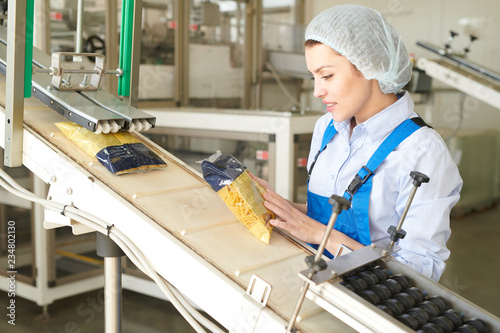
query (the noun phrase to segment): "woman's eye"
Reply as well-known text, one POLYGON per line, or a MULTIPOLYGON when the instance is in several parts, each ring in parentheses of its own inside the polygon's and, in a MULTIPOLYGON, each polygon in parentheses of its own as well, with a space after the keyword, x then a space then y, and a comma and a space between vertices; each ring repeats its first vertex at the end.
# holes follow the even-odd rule
POLYGON ((320 77, 324 80, 327 80, 331 78, 333 75, 329 74, 331 75, 327 75, 320 77))

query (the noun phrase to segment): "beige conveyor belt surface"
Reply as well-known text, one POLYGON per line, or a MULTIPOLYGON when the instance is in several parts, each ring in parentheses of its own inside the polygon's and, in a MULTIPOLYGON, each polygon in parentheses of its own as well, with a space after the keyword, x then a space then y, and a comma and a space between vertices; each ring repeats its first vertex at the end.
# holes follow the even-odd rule
MULTIPOLYGON (((198 276, 186 267, 169 267, 169 258, 176 255, 163 246, 162 237, 173 235, 194 255, 212 267, 230 285, 240 287, 242 296, 254 273, 272 286, 267 307, 287 323, 296 303, 302 283, 296 273, 306 268, 304 259, 308 252, 294 242, 277 232, 273 232, 270 245, 266 245, 257 240, 236 219, 198 173, 170 154, 139 135, 144 142, 167 162, 167 168, 146 173, 114 176, 95 159, 90 157, 62 134, 54 124, 67 120, 35 99, 25 99, 24 128, 61 156, 68 160, 76 169, 88 175, 92 183, 103 187, 127 207, 145 217, 140 224, 131 225, 124 221, 115 227, 120 228, 149 259, 158 272, 168 271, 193 284, 204 285, 204 276, 198 276)), ((350 328, 307 299, 301 310, 301 320, 298 327, 305 332, 353 331, 350 328)), ((0 75, 0 117, 4 119, 5 97, 5 77, 0 75)), ((83 210, 92 210, 92 205, 99 206, 90 197, 83 201, 75 195, 75 205, 83 210)), ((92 213, 106 220, 102 207, 95 207, 92 213)), ((210 315, 213 311, 209 308, 204 308, 210 315)), ((212 286, 204 286, 209 292, 212 286)), ((238 304, 226 305, 235 308, 238 304)), ((226 327, 231 323, 221 322, 226 327)), ((218 290, 222 295, 225 290, 218 290)), ((79 191, 73 187, 73 192, 79 191)))

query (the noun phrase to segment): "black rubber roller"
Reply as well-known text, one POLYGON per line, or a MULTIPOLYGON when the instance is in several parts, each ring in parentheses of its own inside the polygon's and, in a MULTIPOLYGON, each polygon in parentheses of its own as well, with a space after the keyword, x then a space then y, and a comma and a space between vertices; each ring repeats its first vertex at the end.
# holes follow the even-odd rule
POLYGON ((376 293, 379 297, 381 302, 382 302, 390 298, 392 295, 391 291, 385 285, 381 284, 378 284, 373 287, 370 290, 376 293))
POLYGON ((391 273, 391 272, 384 268, 380 266, 376 266, 368 270, 378 276, 379 282, 379 283, 386 280, 390 277, 391 273))
POLYGON ((435 296, 428 298, 428 301, 435 303, 439 308, 439 314, 443 313, 445 311, 449 308, 446 301, 443 297, 439 296, 435 296))
POLYGON ((455 310, 451 309, 448 310, 442 313, 442 315, 452 321, 454 325, 455 328, 464 324, 464 315, 461 313, 455 310))
POLYGON ((418 307, 415 307, 411 309, 406 312, 413 317, 418 321, 420 327, 421 326, 422 326, 429 322, 430 318, 429 314, 424 310, 418 307))
POLYGON ((390 308, 385 305, 379 304, 381 305, 377 305, 377 307, 383 311, 391 316, 394 316, 394 314, 390 308))
POLYGON ((421 333, 444 333, 442 329, 437 325, 433 323, 428 323, 424 325, 416 332, 421 333))
POLYGON ((388 288, 391 292, 391 295, 394 295, 399 293, 402 292, 403 289, 401 285, 395 280, 391 278, 381 282, 381 284, 382 284, 388 288))
POLYGON ((434 323, 438 325, 443 331, 445 333, 453 333, 455 327, 452 321, 449 319, 443 316, 439 316, 433 319, 432 318, 432 323, 434 323))
POLYGON ((417 320, 412 316, 408 314, 403 314, 395 318, 407 326, 415 330, 419 327, 419 324, 417 320))
POLYGON ((390 309, 395 317, 399 316, 404 313, 405 309, 403 304, 397 300, 392 298, 380 303, 383 305, 384 305, 390 309))
POLYGON ((470 325, 466 324, 464 324, 456 329, 456 332, 463 333, 479 333, 479 331, 474 327, 470 325))
POLYGON ((435 303, 428 300, 419 304, 418 307, 424 310, 429 314, 429 318, 432 319, 438 316, 441 312, 439 306, 435 304, 435 303))
POLYGON ((413 286, 409 278, 406 276, 402 274, 397 274, 392 276, 391 275, 391 279, 396 280, 401 286, 403 290, 407 289, 413 286))
POLYGON ((474 318, 469 320, 468 321, 467 319, 466 324, 471 326, 475 328, 479 333, 489 333, 490 331, 490 330, 487 324, 482 320, 478 318, 474 318))
POLYGON ((416 305, 416 303, 413 297, 408 294, 404 292, 402 292, 393 296, 393 298, 401 302, 403 305, 405 309, 405 312, 412 308, 416 305))
POLYGON ((368 286, 364 280, 356 276, 352 276, 354 277, 347 278, 345 281, 351 285, 354 288, 355 292, 359 292, 368 288, 368 286))
POLYGON ((380 302, 381 301, 378 295, 374 292, 370 290, 364 290, 358 293, 358 295, 369 302, 374 305, 378 305, 380 302))
POLYGON ((364 280, 367 284, 369 289, 370 288, 374 286, 379 283, 379 279, 375 273, 369 271, 366 271, 359 273, 357 276, 364 280))
POLYGON ((411 287, 403 291, 408 294, 412 297, 413 297, 416 303, 417 304, 418 304, 426 300, 426 293, 419 289, 415 287, 411 287))
POLYGON ((354 287, 349 284, 348 282, 344 281, 343 281, 339 283, 348 289, 353 292, 355 292, 355 291, 354 287))

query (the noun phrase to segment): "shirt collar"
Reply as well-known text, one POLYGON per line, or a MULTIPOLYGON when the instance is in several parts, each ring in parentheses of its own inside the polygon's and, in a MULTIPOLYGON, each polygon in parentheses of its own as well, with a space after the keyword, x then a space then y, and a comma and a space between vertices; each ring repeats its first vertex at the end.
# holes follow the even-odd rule
MULTIPOLYGON (((414 107, 414 103, 409 93, 404 91, 404 94, 394 103, 364 122, 357 126, 365 129, 373 143, 385 137, 404 121, 409 118, 413 111, 414 107)), ((350 129, 350 125, 351 119, 349 119, 339 123, 334 122, 335 127, 339 133, 343 133, 347 135, 350 129)))

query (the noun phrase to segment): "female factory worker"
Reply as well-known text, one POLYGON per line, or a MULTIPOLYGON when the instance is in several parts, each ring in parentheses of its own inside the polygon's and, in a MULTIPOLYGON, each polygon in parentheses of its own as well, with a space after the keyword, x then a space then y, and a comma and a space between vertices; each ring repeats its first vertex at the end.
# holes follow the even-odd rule
POLYGON ((408 235, 398 243, 402 250, 395 254, 397 258, 427 276, 437 281, 445 268, 445 260, 450 256, 446 244, 450 235, 449 216, 451 208, 458 200, 462 182, 457 167, 438 133, 426 125, 413 111, 414 105, 409 93, 401 90, 410 80, 411 66, 408 54, 399 35, 376 10, 357 5, 340 5, 322 12, 311 21, 305 32, 305 54, 307 66, 314 79, 314 96, 322 99, 328 112, 317 121, 314 129, 308 163, 309 176, 307 206, 293 203, 276 194, 264 180, 254 178, 267 189, 264 195, 266 206, 279 217, 270 224, 287 231, 299 239, 312 244, 320 243, 331 213, 331 206, 327 201, 332 194, 343 196, 356 174, 368 180, 354 193, 345 195, 352 200, 351 209, 340 213, 325 249, 335 254, 341 243, 354 250, 389 236, 387 230, 392 225, 397 225, 412 188, 411 171, 418 171, 430 177, 430 183, 421 185, 416 194, 403 226, 408 235))

